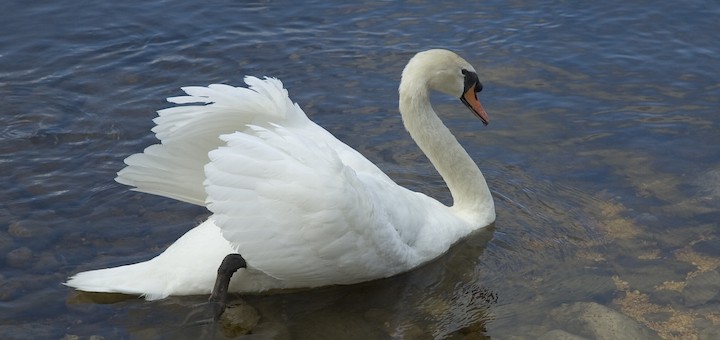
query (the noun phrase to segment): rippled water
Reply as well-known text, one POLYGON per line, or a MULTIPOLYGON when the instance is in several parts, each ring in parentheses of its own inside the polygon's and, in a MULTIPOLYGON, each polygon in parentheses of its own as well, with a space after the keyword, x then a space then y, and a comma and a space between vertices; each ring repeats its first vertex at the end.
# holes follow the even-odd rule
POLYGON ((483 171, 496 198, 497 223, 456 245, 447 255, 415 271, 389 279, 345 287, 332 287, 276 295, 243 297, 262 317, 253 333, 276 338, 535 338, 563 324, 553 312, 566 303, 595 302, 617 310, 665 337, 689 338, 720 323, 720 295, 699 300, 688 293, 696 278, 719 270, 720 137, 717 120, 720 106, 719 5, 708 1, 620 2, 489 1, 480 3, 378 2, 352 4, 249 2, 44 1, 31 3, 8 0, 0 17, 0 210, 0 333, 3 338, 61 338, 65 336, 120 338, 193 338, 213 335, 212 325, 182 325, 184 318, 206 297, 176 297, 154 302, 124 296, 79 294, 59 284, 78 271, 150 259, 208 215, 202 208, 130 191, 112 180, 124 158, 155 142, 150 130, 155 110, 168 106, 163 98, 178 95, 180 86, 221 82, 240 85, 244 74, 278 76, 311 118, 366 155, 402 184, 449 202, 449 195, 440 178, 404 131, 397 113, 397 84, 404 62, 417 51, 438 46, 455 50, 476 66, 486 89, 480 95, 493 123, 484 128, 454 100, 438 97, 435 106, 483 171))

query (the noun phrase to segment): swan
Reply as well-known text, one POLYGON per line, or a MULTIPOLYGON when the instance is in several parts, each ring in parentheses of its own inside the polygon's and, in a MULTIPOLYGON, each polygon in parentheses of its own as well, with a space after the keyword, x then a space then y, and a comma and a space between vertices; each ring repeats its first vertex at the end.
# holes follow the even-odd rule
POLYGON ((494 202, 480 169, 438 117, 429 101, 430 91, 435 90, 458 98, 487 126, 489 118, 476 96, 482 85, 473 66, 449 50, 433 49, 415 54, 403 70, 399 90, 399 110, 406 129, 443 178, 452 194, 453 205, 449 207, 426 195, 399 186, 370 161, 310 120, 298 105, 292 102, 280 81, 273 78, 245 77, 246 88, 215 84, 204 87, 184 87, 185 96, 171 97, 167 101, 179 105, 158 111, 153 131, 160 142, 124 160, 127 166, 119 172, 116 181, 133 187, 137 191, 163 196, 207 207, 213 214, 204 222, 189 231, 156 257, 145 262, 77 273, 64 284, 82 291, 133 294, 154 300, 173 295, 202 295, 220 291, 249 292, 355 283, 388 277, 410 270, 445 253, 451 245, 474 230, 487 226, 495 220, 494 202), (232 254, 235 260, 221 284, 220 275, 232 254))

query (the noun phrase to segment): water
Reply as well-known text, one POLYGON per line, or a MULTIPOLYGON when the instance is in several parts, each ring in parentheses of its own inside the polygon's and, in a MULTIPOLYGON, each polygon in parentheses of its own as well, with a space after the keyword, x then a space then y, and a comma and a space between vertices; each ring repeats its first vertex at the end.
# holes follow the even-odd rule
POLYGON ((408 58, 421 49, 443 47, 456 51, 476 66, 485 87, 480 97, 493 122, 485 128, 455 100, 437 96, 434 105, 482 169, 495 196, 498 218, 495 225, 466 239, 441 258, 413 272, 388 279, 347 287, 332 287, 277 295, 243 297, 262 317, 253 333, 276 338, 535 338, 564 324, 554 312, 564 304, 594 302, 617 310, 667 338, 691 338, 720 322, 718 286, 697 290, 697 278, 719 270, 720 137, 717 120, 720 103, 720 45, 717 38, 719 6, 712 2, 523 2, 493 1, 480 3, 380 2, 335 5, 324 3, 164 2, 8 1, 0 17, 0 189, 0 332, 3 338, 61 338, 65 336, 120 338, 194 338, 213 334, 209 326, 181 325, 184 319, 206 297, 176 297, 150 303, 133 297, 80 294, 60 285, 68 275, 85 270, 149 259, 207 216, 205 209, 130 191, 112 180, 124 158, 155 142, 150 130, 155 110, 166 107, 165 97, 179 95, 178 87, 219 82, 240 85, 244 74, 278 76, 311 118, 370 158, 401 184, 450 202, 442 181, 404 131, 396 111, 399 74, 408 58))

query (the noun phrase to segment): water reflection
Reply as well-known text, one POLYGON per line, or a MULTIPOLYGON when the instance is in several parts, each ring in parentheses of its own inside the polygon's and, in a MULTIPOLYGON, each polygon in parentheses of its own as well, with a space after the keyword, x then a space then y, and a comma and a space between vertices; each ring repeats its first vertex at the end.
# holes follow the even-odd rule
MULTIPOLYGON (((411 272, 391 278, 349 286, 337 286, 272 294, 234 296, 233 304, 247 305, 261 316, 252 333, 258 336, 296 335, 305 338, 316 337, 362 339, 395 337, 404 338, 416 338, 429 335, 440 337, 472 331, 479 332, 485 328, 485 322, 491 318, 489 308, 499 300, 498 294, 482 284, 483 273, 477 270, 477 263, 482 260, 485 247, 493 236, 493 226, 475 233, 460 242, 445 256, 411 272)), ((173 297, 159 301, 148 302, 124 295, 76 292, 67 300, 73 310, 89 316, 107 308, 126 309, 129 313, 118 320, 132 337, 163 336, 180 336, 178 330, 162 331, 173 325, 182 325, 182 338, 192 338, 188 334, 207 335, 216 325, 189 325, 186 318, 204 304, 206 297, 173 297), (148 319, 148 313, 154 316, 148 319)))

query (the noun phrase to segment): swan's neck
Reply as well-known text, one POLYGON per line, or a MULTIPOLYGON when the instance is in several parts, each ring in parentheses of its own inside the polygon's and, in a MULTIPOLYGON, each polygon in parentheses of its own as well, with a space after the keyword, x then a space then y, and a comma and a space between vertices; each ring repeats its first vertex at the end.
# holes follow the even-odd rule
POLYGON ((484 177, 476 164, 463 148, 437 115, 430 104, 429 97, 429 90, 423 85, 407 85, 415 82, 401 82, 399 107, 404 124, 409 133, 437 170, 445 181, 453 198, 453 210, 462 217, 474 223, 485 223, 484 219, 488 219, 488 211, 494 211, 492 198, 484 177))

